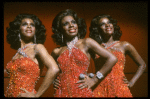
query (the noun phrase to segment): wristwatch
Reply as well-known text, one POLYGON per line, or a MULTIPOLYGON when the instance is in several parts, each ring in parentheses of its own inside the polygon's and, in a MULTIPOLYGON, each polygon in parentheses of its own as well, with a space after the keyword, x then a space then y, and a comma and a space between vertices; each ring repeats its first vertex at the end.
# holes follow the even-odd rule
POLYGON ((98 71, 96 74, 96 76, 99 80, 100 79, 104 77, 102 73, 98 71))

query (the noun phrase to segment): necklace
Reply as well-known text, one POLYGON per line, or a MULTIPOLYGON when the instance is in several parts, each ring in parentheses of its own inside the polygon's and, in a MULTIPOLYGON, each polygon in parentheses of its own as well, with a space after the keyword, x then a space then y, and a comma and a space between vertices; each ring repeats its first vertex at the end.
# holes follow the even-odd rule
POLYGON ((27 44, 29 45, 25 45, 23 48, 19 48, 16 53, 13 57, 14 58, 18 53, 24 56, 25 57, 27 57, 27 54, 24 52, 23 51, 24 49, 31 45, 35 45, 33 44, 27 44))
POLYGON ((76 47, 74 46, 78 40, 78 39, 77 35, 72 41, 67 43, 67 47, 69 51, 69 56, 71 54, 72 48, 76 47))
POLYGON ((105 43, 102 43, 102 45, 106 48, 107 48, 116 43, 116 42, 120 42, 119 41, 115 41, 109 44, 105 43))

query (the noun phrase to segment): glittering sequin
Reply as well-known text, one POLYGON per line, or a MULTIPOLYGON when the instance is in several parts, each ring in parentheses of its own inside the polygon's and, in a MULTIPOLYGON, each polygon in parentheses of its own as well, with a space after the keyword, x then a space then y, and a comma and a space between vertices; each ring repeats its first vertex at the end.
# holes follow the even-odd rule
POLYGON ((81 73, 84 74, 87 72, 88 68, 88 67, 90 63, 87 56, 80 50, 78 48, 74 47, 71 52, 69 56, 69 50, 67 49, 59 56, 57 60, 59 64, 60 69, 61 67, 61 72, 57 78, 60 80, 60 85, 61 85, 58 90, 57 88, 55 91, 55 95, 53 96, 58 97, 92 97, 92 92, 91 90, 86 88, 82 89, 81 89, 77 87, 81 84, 76 84, 79 80, 79 76, 81 73))
MULTIPOLYGON (((114 45, 119 42, 116 42, 116 43, 106 49, 109 49, 110 48, 113 54, 117 57, 118 61, 113 67, 111 71, 104 79, 95 89, 93 92, 94 97, 132 97, 132 95, 127 85, 127 84, 124 83, 123 79, 125 78, 124 69, 125 61, 125 57, 123 53, 118 49, 117 48, 113 48, 113 45, 114 45)), ((99 57, 100 56, 96 55, 96 59, 98 62, 99 57)))
POLYGON ((8 85, 7 90, 5 96, 8 97, 17 97, 19 93, 23 93, 25 92, 19 89, 22 88, 23 88, 32 93, 33 89, 36 94, 35 88, 34 90, 35 86, 35 85, 39 77, 40 73, 39 66, 33 61, 30 58, 26 57, 23 58, 20 58, 13 61, 11 61, 8 63, 6 68, 10 77, 9 86, 8 85))

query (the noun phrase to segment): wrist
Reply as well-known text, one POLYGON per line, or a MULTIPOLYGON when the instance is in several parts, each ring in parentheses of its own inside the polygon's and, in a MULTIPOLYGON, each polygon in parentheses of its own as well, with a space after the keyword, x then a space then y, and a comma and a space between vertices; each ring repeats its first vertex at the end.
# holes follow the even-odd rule
POLYGON ((35 94, 35 98, 36 96, 37 98, 41 96, 39 94, 35 94))
POLYGON ((96 74, 93 78, 94 82, 97 83, 98 83, 99 80, 96 76, 96 74))
POLYGON ((98 71, 96 74, 96 76, 98 79, 102 79, 104 77, 102 73, 98 71))

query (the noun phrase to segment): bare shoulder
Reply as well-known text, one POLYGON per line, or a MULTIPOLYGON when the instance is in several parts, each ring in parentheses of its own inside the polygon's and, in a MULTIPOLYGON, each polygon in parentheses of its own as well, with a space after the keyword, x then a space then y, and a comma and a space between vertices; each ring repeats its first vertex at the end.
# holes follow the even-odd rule
POLYGON ((131 45, 129 42, 125 41, 120 41, 120 45, 125 46, 123 47, 127 47, 131 45))
POLYGON ((134 48, 133 45, 126 41, 121 41, 120 44, 125 50, 129 50, 134 48))
POLYGON ((36 44, 34 48, 36 52, 46 51, 46 49, 44 45, 42 44, 36 44))
POLYGON ((126 46, 128 46, 130 43, 126 41, 120 41, 120 44, 126 46))
POLYGON ((39 49, 44 48, 46 47, 42 44, 36 44, 35 47, 35 49, 39 49))
POLYGON ((58 53, 59 55, 59 53, 61 49, 62 48, 54 48, 52 52, 53 53, 57 55, 58 53))
POLYGON ((54 48, 52 52, 51 51, 51 56, 56 59, 57 59, 57 58, 59 55, 62 49, 62 47, 58 47, 60 48, 54 48))
POLYGON ((88 46, 90 46, 92 43, 92 45, 96 43, 96 41, 91 38, 87 38, 83 39, 83 42, 88 46))
POLYGON ((86 38, 84 40, 86 43, 90 43, 94 41, 92 38, 86 38))

